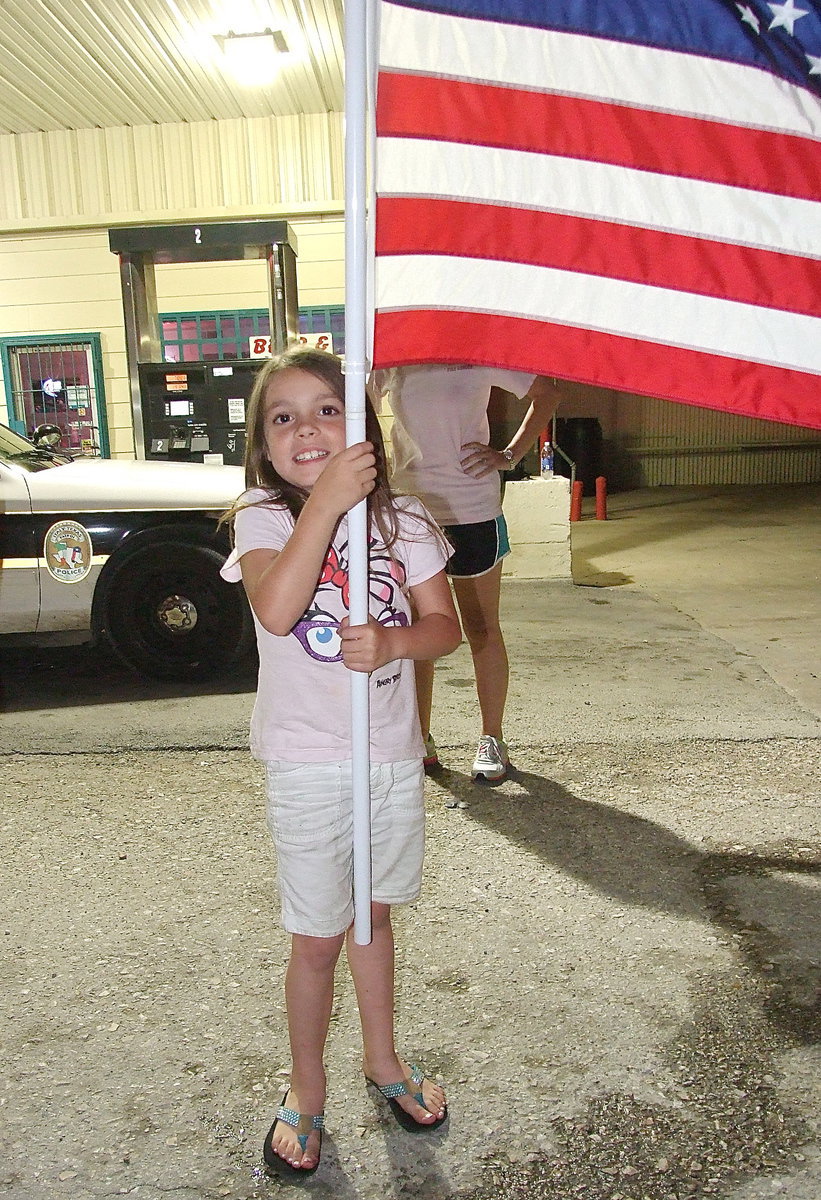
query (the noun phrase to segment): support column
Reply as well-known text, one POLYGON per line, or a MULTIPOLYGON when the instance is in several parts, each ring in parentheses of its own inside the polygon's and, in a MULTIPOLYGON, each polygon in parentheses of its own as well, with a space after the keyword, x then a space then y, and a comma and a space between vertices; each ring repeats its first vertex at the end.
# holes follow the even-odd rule
POLYGON ((129 382, 136 457, 145 459, 145 440, 138 366, 142 362, 161 362, 161 346, 153 253, 120 253, 120 268, 129 382))

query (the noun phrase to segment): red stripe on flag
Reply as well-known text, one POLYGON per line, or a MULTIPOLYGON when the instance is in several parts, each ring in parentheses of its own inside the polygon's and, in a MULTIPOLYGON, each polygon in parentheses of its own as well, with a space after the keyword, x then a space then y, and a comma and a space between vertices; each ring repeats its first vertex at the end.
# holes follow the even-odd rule
POLYGON ((376 126, 379 137, 421 138, 556 155, 813 200, 821 196, 821 149, 812 139, 687 116, 534 91, 411 74, 382 71, 379 78, 376 126))
POLYGON ((376 255, 433 254, 525 263, 733 300, 753 305, 821 316, 821 261, 812 259, 632 226, 510 206, 450 200, 380 196, 377 200, 376 255))
POLYGON ((470 363, 512 368, 743 415, 821 429, 821 377, 796 371, 547 322, 476 312, 432 310, 377 312, 375 327, 374 368, 421 363, 470 363))

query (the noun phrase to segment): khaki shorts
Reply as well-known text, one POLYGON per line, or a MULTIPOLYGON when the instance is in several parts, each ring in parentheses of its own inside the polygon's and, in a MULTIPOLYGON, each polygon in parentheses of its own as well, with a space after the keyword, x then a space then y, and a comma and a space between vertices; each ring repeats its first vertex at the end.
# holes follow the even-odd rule
MULTIPOLYGON (((275 844, 283 927, 290 933, 319 937, 333 937, 347 930, 354 917, 353 897, 352 796, 350 763, 295 763, 279 761, 265 763, 267 782, 267 821, 275 844)), ((391 763, 372 763, 370 770, 371 794, 372 899, 387 906, 414 902, 420 894, 424 843, 424 774, 421 759, 391 763)))

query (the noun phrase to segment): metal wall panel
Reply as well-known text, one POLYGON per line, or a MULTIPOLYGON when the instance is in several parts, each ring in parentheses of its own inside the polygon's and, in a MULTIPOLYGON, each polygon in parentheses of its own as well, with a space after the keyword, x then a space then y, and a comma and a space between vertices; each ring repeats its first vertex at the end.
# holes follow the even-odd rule
POLYGON ((109 183, 111 208, 115 211, 126 209, 132 205, 136 190, 135 181, 137 176, 134 139, 130 136, 126 136, 132 132, 119 127, 104 130, 105 162, 109 183))
POLYGON ((821 482, 821 438, 817 431, 644 397, 621 397, 616 428, 613 432, 609 454, 616 486, 703 485, 821 482))
MULTIPOLYGON (((102 130, 80 129, 68 135, 75 139, 76 149, 75 166, 80 208, 78 215, 101 215, 112 210, 109 184, 109 165, 106 158, 105 147, 105 136, 102 130)), ((44 216, 52 215, 45 212, 44 216)))
POLYGON ((301 134, 301 119, 297 117, 284 117, 277 121, 275 134, 277 171, 280 196, 287 197, 294 203, 303 203, 305 198, 303 166, 303 148, 301 134))
POLYGON ((53 197, 51 187, 50 159, 45 135, 41 133, 21 134, 18 139, 18 154, 19 172, 18 181, 21 191, 20 198, 24 215, 39 217, 48 216, 53 208, 53 197))
POLYGON ((124 137, 132 136, 134 151, 134 175, 130 180, 131 189, 137 200, 136 210, 145 213, 159 213, 169 208, 163 152, 161 126, 140 126, 133 129, 122 129, 120 134, 124 137))
POLYGON ((18 157, 19 140, 9 137, 1 137, 0 142, 0 212, 4 213, 6 221, 13 221, 21 219, 23 215, 23 204, 18 157))
POLYGON ((281 196, 277 161, 278 149, 275 124, 268 120, 256 119, 248 124, 251 158, 251 188, 249 200, 250 204, 261 207, 279 205, 281 196))
POLYGON ((216 129, 219 142, 218 160, 222 176, 222 202, 228 208, 247 205, 252 191, 251 150, 249 138, 246 136, 242 120, 216 122, 216 129))
POLYGON ((168 207, 172 211, 196 208, 195 176, 200 165, 195 166, 194 141, 196 135, 192 127, 174 124, 168 124, 161 127, 163 163, 168 207))
POLYGON ((189 127, 192 153, 192 184, 196 209, 203 211, 211 211, 225 206, 224 186, 224 168, 220 151, 220 141, 216 122, 199 122, 189 127))
POLYGON ((66 218, 71 218, 80 204, 80 183, 79 174, 76 168, 76 139, 68 133, 45 134, 48 150, 48 164, 53 184, 52 192, 54 209, 57 215, 66 218))
POLYGON ((274 207, 300 207, 307 204, 334 208, 342 206, 343 166, 342 116, 338 112, 299 116, 242 118, 236 120, 34 133, 0 136, 0 164, 4 167, 0 189, 0 223, 70 219, 79 223, 93 218, 103 225, 140 217, 195 212, 204 219, 224 217, 226 208, 270 213, 274 207))
POLYGON ((334 122, 329 125, 326 114, 305 117, 303 124, 304 148, 304 159, 307 175, 306 200, 313 203, 327 195, 343 195, 344 181, 342 175, 335 176, 335 168, 341 168, 344 157, 341 146, 336 145, 332 135, 340 131, 338 123, 334 122))

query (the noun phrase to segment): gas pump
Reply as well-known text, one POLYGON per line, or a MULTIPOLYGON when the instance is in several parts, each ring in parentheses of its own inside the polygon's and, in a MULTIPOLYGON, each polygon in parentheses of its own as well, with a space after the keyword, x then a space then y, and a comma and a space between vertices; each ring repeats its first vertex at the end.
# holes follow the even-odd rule
POLYGON ((260 361, 248 359, 170 363, 162 361, 154 269, 155 264, 202 262, 257 258, 267 258, 272 351, 277 354, 298 338, 298 309, 296 275, 296 238, 287 222, 244 221, 207 223, 197 226, 154 226, 109 230, 109 248, 119 256, 136 452, 139 458, 241 464, 244 456, 247 402, 260 361))
POLYGON ((146 431, 145 457, 182 461, 241 463, 244 455, 247 401, 260 363, 258 358, 215 362, 139 364, 139 376, 144 426, 146 431))

